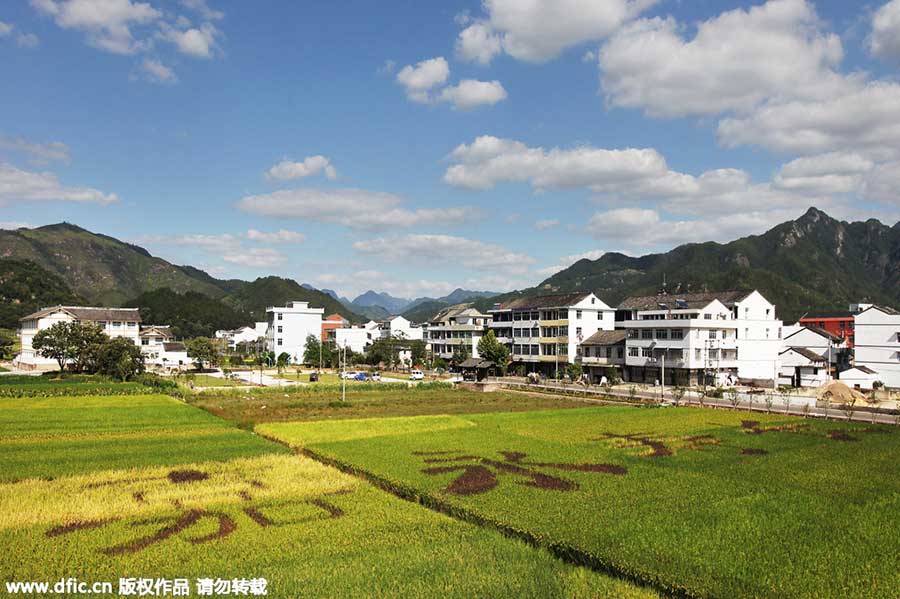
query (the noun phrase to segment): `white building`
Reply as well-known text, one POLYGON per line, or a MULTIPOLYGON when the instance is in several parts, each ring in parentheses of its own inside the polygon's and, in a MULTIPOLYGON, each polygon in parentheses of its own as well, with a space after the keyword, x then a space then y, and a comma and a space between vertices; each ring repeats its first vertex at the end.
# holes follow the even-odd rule
POLYGON ((598 331, 583 341, 577 348, 576 362, 581 363, 583 372, 592 383, 601 383, 602 377, 607 376, 608 369, 612 368, 621 379, 626 360, 626 331, 622 329, 609 331, 605 330, 598 331))
POLYGON ((224 339, 227 343, 228 347, 233 350, 241 343, 252 343, 261 338, 265 338, 267 334, 268 322, 257 322, 252 326, 244 326, 234 330, 220 330, 216 331, 215 335, 217 339, 224 339))
POLYGON ((849 367, 849 359, 850 353, 846 339, 840 336, 818 327, 795 325, 783 326, 782 350, 789 348, 805 348, 825 358, 828 363, 833 374, 840 370, 849 367))
POLYGON ((144 356, 145 364, 164 368, 181 370, 190 366, 192 362, 188 356, 186 348, 183 343, 173 341, 173 336, 169 326, 152 325, 147 327, 142 327, 139 334, 141 351, 144 356))
POLYGON ((658 295, 627 298, 620 306, 616 315, 616 327, 627 330, 626 380, 651 383, 662 380, 661 368, 665 362, 665 384, 699 384, 704 381, 721 383, 731 378, 772 383, 777 377, 779 354, 781 350, 782 322, 776 319, 774 306, 757 291, 728 291, 658 295))
POLYGON ((803 347, 788 347, 779 353, 779 375, 778 384, 794 387, 821 387, 833 379, 829 374, 829 364, 826 357, 810 349, 803 347))
POLYGON ((615 310, 591 293, 578 293, 555 294, 518 298, 503 304, 499 304, 489 311, 492 317, 489 326, 499 341, 510 347, 511 367, 523 365, 528 372, 540 371, 553 376, 565 370, 566 364, 575 360, 579 344, 601 330, 612 331, 615 325, 615 310))
POLYGON ((882 380, 877 372, 865 366, 855 366, 839 373, 839 380, 849 387, 861 390, 873 390, 875 382, 882 380))
POLYGON ((412 324, 409 320, 402 316, 394 316, 382 323, 381 330, 383 337, 392 337, 409 340, 423 340, 423 328, 412 324))
POLYGON ((97 325, 110 337, 126 337, 132 339, 135 345, 139 345, 139 332, 140 316, 137 308, 113 308, 70 306, 57 306, 44 309, 21 318, 19 333, 22 348, 15 360, 16 366, 25 369, 49 369, 59 367, 56 361, 39 355, 32 345, 33 338, 38 331, 49 328, 58 322, 79 322, 97 325))
POLYGON ((855 332, 854 355, 854 366, 864 366, 877 373, 880 381, 889 388, 900 388, 900 313, 893 309, 879 306, 871 306, 854 316, 855 332))
POLYGON ((464 345, 470 357, 479 357, 477 346, 485 332, 487 325, 490 321, 490 316, 480 312, 468 304, 458 304, 444 309, 432 318, 424 334, 424 339, 430 348, 435 358, 451 359, 457 348, 464 345))
POLYGON ((311 308, 308 302, 294 301, 287 303, 285 307, 267 307, 267 348, 277 356, 285 352, 291 356, 292 363, 302 363, 306 347, 306 338, 311 335, 321 342, 322 324, 324 308, 311 308))
POLYGON ((358 327, 339 328, 333 330, 335 345, 339 348, 346 348, 354 352, 360 354, 365 352, 367 347, 379 336, 379 328, 358 327))

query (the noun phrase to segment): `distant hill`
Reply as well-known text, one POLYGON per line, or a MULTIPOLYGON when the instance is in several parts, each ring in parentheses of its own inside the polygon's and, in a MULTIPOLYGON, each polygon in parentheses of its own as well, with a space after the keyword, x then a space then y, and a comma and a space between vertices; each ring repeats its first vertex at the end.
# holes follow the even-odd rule
POLYGON ((388 318, 392 314, 384 308, 380 306, 373 306, 361 307, 353 305, 352 307, 354 311, 362 316, 367 320, 383 320, 388 318))
POLYGON ((32 262, 0 258, 0 328, 18 329, 20 318, 47 306, 56 305, 77 305, 85 301, 72 291, 61 276, 45 269, 32 262))
POLYGON ((408 299, 394 297, 387 293, 381 293, 370 290, 355 298, 351 303, 353 307, 364 308, 375 306, 381 307, 390 314, 398 314, 412 301, 408 299))
POLYGON ((179 292, 196 291, 215 298, 223 297, 229 290, 227 286, 196 269, 179 267, 152 255, 144 249, 101 234, 96 234, 71 224, 62 223, 32 229, 0 230, 0 257, 29 261, 61 277, 72 291, 93 304, 118 305, 146 291, 166 287, 179 292))
POLYGON ((786 321, 794 321, 807 311, 846 310, 850 302, 865 301, 900 308, 900 223, 891 227, 873 219, 850 223, 839 221, 811 207, 802 217, 776 226, 761 235, 749 236, 724 244, 712 242, 682 245, 666 253, 634 257, 611 252, 594 261, 584 259, 550 277, 534 288, 475 302, 477 307, 487 310, 494 301, 507 301, 512 297, 551 292, 592 291, 612 306, 631 295, 656 293, 661 289, 664 278, 669 292, 738 289, 758 289, 777 306, 778 316, 786 321))
POLYGON ((485 291, 472 291, 459 288, 447 295, 436 299, 430 298, 419 298, 410 303, 401 315, 414 322, 426 322, 444 308, 462 303, 471 302, 478 300, 492 304, 493 300, 487 301, 491 298, 496 297, 500 293, 485 291))
POLYGON ((221 301, 197 292, 178 293, 166 288, 145 292, 124 304, 128 307, 139 307, 143 324, 171 325, 173 334, 180 338, 188 338, 200 336, 212 337, 216 330, 223 329, 230 330, 248 324, 247 314, 239 311, 221 301))
POLYGON ((290 301, 308 301, 312 307, 320 307, 325 309, 325 316, 334 313, 339 313, 352 322, 362 322, 364 318, 346 307, 333 297, 318 290, 303 287, 294 280, 273 276, 259 278, 252 282, 246 283, 223 299, 225 303, 240 311, 247 313, 254 320, 265 320, 265 308, 271 306, 283 306, 290 301))
POLYGON ((422 323, 427 322, 440 311, 451 304, 436 300, 427 300, 413 306, 401 315, 414 323, 422 323))

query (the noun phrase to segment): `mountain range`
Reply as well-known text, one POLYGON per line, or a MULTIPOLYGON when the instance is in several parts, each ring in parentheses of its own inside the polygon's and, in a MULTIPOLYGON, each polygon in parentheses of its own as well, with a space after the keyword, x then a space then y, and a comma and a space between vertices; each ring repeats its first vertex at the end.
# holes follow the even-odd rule
POLYGON ((487 310, 493 303, 524 295, 577 291, 592 291, 613 307, 630 295, 654 294, 664 289, 670 293, 735 289, 757 289, 777 306, 778 316, 790 323, 809 311, 846 310, 851 302, 871 302, 900 309, 900 222, 891 227, 874 219, 850 223, 838 220, 813 207, 797 219, 782 223, 760 235, 749 236, 724 244, 714 242, 685 244, 665 253, 633 257, 617 253, 608 253, 595 260, 584 259, 553 275, 534 287, 476 303, 476 307, 487 310))
POLYGON ((722 244, 713 242, 686 244, 667 252, 636 257, 610 252, 595 260, 583 259, 530 288, 504 294, 458 289, 446 296, 405 299, 369 290, 351 301, 330 290, 322 290, 285 278, 270 276, 251 281, 218 279, 195 267, 173 265, 140 247, 66 223, 28 229, 0 230, 0 328, 15 328, 20 317, 43 306, 64 303, 88 303, 113 306, 139 305, 145 321, 160 324, 171 322, 177 326, 176 335, 209 335, 218 328, 230 328, 264 318, 266 307, 293 300, 306 301, 328 313, 340 313, 354 323, 399 313, 418 323, 450 305, 469 301, 482 310, 516 297, 558 292, 592 291, 613 307, 629 295, 729 289, 758 289, 778 307, 778 315, 788 323, 808 311, 845 310, 850 302, 873 302, 900 309, 900 222, 891 227, 873 219, 853 223, 837 220, 812 207, 800 218, 777 225, 765 233, 722 244))

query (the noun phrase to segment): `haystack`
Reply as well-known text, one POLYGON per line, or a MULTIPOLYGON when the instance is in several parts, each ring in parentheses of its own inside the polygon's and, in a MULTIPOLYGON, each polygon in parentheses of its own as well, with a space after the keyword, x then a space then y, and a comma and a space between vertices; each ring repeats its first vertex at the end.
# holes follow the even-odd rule
POLYGON ((826 392, 831 392, 831 402, 834 404, 840 404, 849 403, 852 397, 856 404, 865 402, 865 396, 857 390, 849 388, 847 385, 839 381, 833 381, 817 389, 816 395, 817 401, 821 401, 826 392))

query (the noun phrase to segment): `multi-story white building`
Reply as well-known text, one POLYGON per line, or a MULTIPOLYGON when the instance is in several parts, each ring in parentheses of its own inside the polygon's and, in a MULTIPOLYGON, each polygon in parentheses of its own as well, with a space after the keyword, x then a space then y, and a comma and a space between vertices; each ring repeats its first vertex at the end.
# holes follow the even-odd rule
POLYGON ((858 367, 863 366, 876 373, 876 378, 889 388, 900 388, 900 312, 887 307, 871 306, 854 316, 855 332, 854 355, 854 365, 858 367))
POLYGON ((628 298, 620 305, 616 315, 616 327, 626 329, 626 380, 652 383, 662 380, 662 369, 665 363, 665 384, 697 384, 703 382, 724 382, 729 378, 773 382, 777 377, 779 353, 781 349, 782 322, 776 319, 775 307, 757 291, 729 291, 659 295, 628 298))
POLYGON ((341 328, 330 330, 328 335, 333 336, 332 340, 337 348, 346 348, 356 353, 364 353, 369 345, 375 340, 380 337, 380 330, 377 328, 368 328, 364 326, 341 328))
POLYGON ((829 365, 830 374, 835 377, 838 371, 849 368, 850 362, 850 352, 847 339, 819 327, 795 325, 783 326, 782 351, 789 348, 805 348, 825 358, 829 365))
POLYGON ((311 335, 321 342, 322 322, 325 308, 311 308, 308 302, 295 301, 287 303, 285 307, 267 307, 267 348, 277 356, 285 352, 291 356, 292 363, 302 363, 306 347, 306 338, 311 335))
POLYGON ((522 364, 527 372, 537 371, 554 376, 565 369, 566 365, 575 359, 578 345, 598 331, 603 330, 613 331, 615 324, 615 310, 591 293, 554 294, 519 298, 497 305, 489 312, 493 318, 489 326, 499 340, 510 348, 512 368, 522 364))
POLYGON ((592 383, 600 383, 605 375, 609 381, 608 371, 611 367, 621 379, 625 364, 626 348, 626 331, 622 329, 612 331, 606 330, 598 331, 583 341, 577 348, 576 361, 582 365, 583 372, 592 383))
POLYGON ((381 323, 381 333, 382 337, 393 337, 408 340, 423 340, 423 328, 412 324, 409 320, 402 316, 394 316, 381 323))
POLYGON ((464 345, 470 357, 479 357, 477 346, 486 330, 486 326, 490 321, 490 316, 480 312, 469 304, 461 304, 446 308, 433 317, 424 332, 424 338, 432 353, 435 358, 451 359, 457 348, 464 345))
POLYGON ((17 366, 24 369, 46 369, 59 367, 56 361, 42 356, 33 348, 32 341, 38 331, 49 328, 59 322, 79 322, 97 325, 110 337, 126 337, 132 339, 136 346, 140 344, 139 337, 140 314, 137 308, 114 308, 71 306, 57 306, 46 308, 21 318, 19 333, 22 349, 14 361, 17 366))

